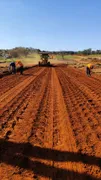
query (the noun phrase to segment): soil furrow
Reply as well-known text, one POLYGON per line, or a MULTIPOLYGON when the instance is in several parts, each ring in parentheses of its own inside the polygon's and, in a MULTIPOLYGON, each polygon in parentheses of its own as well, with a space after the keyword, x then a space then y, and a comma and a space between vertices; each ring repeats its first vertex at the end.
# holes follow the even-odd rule
MULTIPOLYGON (((73 82, 73 75, 71 79, 62 72, 57 70, 58 75, 59 77, 63 92, 66 105, 69 115, 76 142, 78 150, 84 154, 91 155, 96 157, 100 157, 101 156, 99 150, 96 153, 95 148, 97 148, 99 143, 100 143, 100 140, 98 136, 99 131, 95 130, 94 126, 95 128, 97 125, 98 130, 100 130, 101 129, 98 123, 100 120, 99 118, 99 120, 95 118, 95 112, 97 115, 97 110, 96 112, 94 108, 89 109, 90 104, 91 103, 87 101, 86 91, 85 93, 81 93, 80 84, 78 86, 78 81, 73 82), (92 122, 92 126, 91 124, 90 122, 92 122), (86 104, 87 102, 88 104, 88 105, 86 104), (78 96, 77 94, 78 91, 78 96), (94 114, 93 112, 94 110, 94 114)), ((97 168, 92 165, 89 166, 85 163, 86 171, 87 175, 91 173, 91 175, 96 176, 96 174, 98 178, 101 177, 100 166, 100 164, 99 163, 95 161, 95 164, 98 164, 97 168)), ((91 94, 89 95, 92 95, 92 99, 93 99, 93 95, 91 94)), ((85 162, 87 161, 87 159, 86 158, 85 162)))
POLYGON ((70 158, 72 161, 72 154, 78 153, 77 152, 77 150, 75 140, 73 136, 72 128, 69 117, 67 112, 61 87, 57 76, 55 71, 53 71, 53 80, 54 94, 53 98, 54 100, 54 108, 53 115, 54 113, 53 124, 53 149, 59 150, 58 151, 57 156, 55 157, 59 162, 54 162, 54 167, 57 168, 62 169, 60 170, 62 171, 58 170, 53 173, 53 178, 51 178, 55 180, 58 179, 80 179, 78 175, 76 176, 71 172, 76 172, 77 174, 84 173, 84 170, 81 164, 79 162, 78 164, 74 162, 68 161, 70 158), (62 170, 63 169, 67 169, 67 173, 62 170), (61 160, 62 162, 61 164, 60 162, 61 160))
POLYGON ((6 135, 9 130, 7 130, 11 127, 14 128, 16 123, 16 121, 18 121, 21 117, 25 111, 28 107, 29 103, 32 98, 34 98, 35 94, 37 94, 38 88, 39 90, 42 85, 43 80, 47 74, 47 70, 45 73, 45 71, 43 72, 38 76, 36 78, 29 86, 22 91, 18 97, 16 97, 13 103, 14 104, 12 104, 5 108, 8 110, 4 111, 4 112, 1 118, 1 130, 0 134, 2 137, 4 133, 5 134, 5 138, 8 138, 8 136, 6 135), (41 81, 40 79, 41 76, 41 81))
MULTIPOLYGON (((48 81, 49 77, 48 73, 46 77, 46 78, 41 79, 40 84, 41 82, 41 87, 37 89, 37 96, 34 95, 30 100, 27 108, 23 114, 24 115, 21 115, 14 128, 13 130, 11 127, 9 127, 12 132, 9 136, 9 141, 7 142, 12 142, 11 144, 6 147, 8 147, 8 151, 5 151, 4 156, 2 157, 5 162, 7 156, 9 157, 7 162, 12 161, 10 162, 14 161, 15 162, 14 166, 17 165, 15 166, 19 165, 18 166, 17 168, 11 168, 13 173, 12 178, 12 179, 17 177, 24 178, 24 175, 26 172, 27 171, 23 172, 23 168, 25 168, 25 166, 24 162, 26 162, 26 155, 23 154, 26 154, 26 149, 31 150, 27 148, 29 147, 28 141, 29 143, 29 138, 31 134, 31 130, 34 124, 34 118, 35 118, 38 111, 39 105, 40 104, 44 94, 45 94, 48 81), (15 144, 15 148, 13 147, 13 143, 15 144), (20 165, 20 169, 18 168, 20 165), (24 128, 24 129, 22 128, 23 126, 24 128), (16 145, 19 144, 19 146, 16 145)), ((9 174, 5 173, 5 177, 8 177, 8 180, 11 175, 10 169, 9 171, 8 169, 8 173, 9 174)), ((29 171, 26 173, 31 174, 31 172, 29 171)), ((3 149, 5 147, 2 147, 2 151, 3 149)), ((5 167, 4 170, 5 171, 6 171, 5 167)), ((38 81, 40 80, 39 78, 38 81)), ((35 91, 34 88, 33 90, 35 91)), ((32 178, 33 180, 33 175, 32 178)), ((34 147, 33 145, 32 147, 34 147)), ((3 177, 3 174, 2 175, 3 177)), ((31 178, 31 175, 30 176, 31 178)), ((27 177, 28 179, 28 176, 27 177)))
POLYGON ((15 97, 18 95, 16 94, 18 94, 27 86, 37 77, 35 76, 37 76, 45 69, 41 69, 38 73, 36 73, 34 77, 32 76, 33 77, 29 77, 19 84, 10 90, 6 93, 0 97, 0 109, 1 109, 9 102, 15 97))
POLYGON ((15 86, 19 83, 25 80, 25 79, 33 74, 34 75, 39 69, 39 67, 34 67, 30 69, 29 69, 25 71, 24 70, 24 75, 23 76, 19 74, 14 75, 6 76, 1 79, 0 80, 0 87, 1 91, 0 92, 0 96, 5 93, 9 90, 15 86))
POLYGON ((56 67, 52 68, 36 67, 25 71, 26 76, 15 75, 7 76, 0 79, 0 88, 3 90, 0 93, 0 131, 0 179, 5 180, 71 180, 101 180, 101 105, 100 101, 101 99, 101 76, 92 75, 92 77, 87 77, 84 72, 75 68, 67 67, 56 67))

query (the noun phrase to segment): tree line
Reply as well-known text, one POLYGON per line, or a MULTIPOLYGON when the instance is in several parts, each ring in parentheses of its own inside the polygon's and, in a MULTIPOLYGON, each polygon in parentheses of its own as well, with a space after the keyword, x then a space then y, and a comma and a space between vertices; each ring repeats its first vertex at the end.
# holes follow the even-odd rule
POLYGON ((6 49, 0 49, 0 56, 6 59, 11 58, 17 58, 18 57, 25 56, 25 58, 28 54, 35 53, 39 53, 40 51, 40 49, 35 49, 30 47, 30 48, 21 47, 17 47, 15 48, 7 50, 9 49, 4 50, 6 49))
MULTIPOLYGON (((26 47, 15 47, 17 48, 9 49, 4 50, 6 49, 0 49, 0 57, 2 57, 6 59, 9 58, 16 58, 18 57, 25 56, 25 57, 29 54, 34 53, 38 53, 45 52, 47 51, 41 51, 40 49, 36 49, 31 47, 24 48, 26 47)), ((90 48, 88 49, 87 49, 80 51, 48 51, 49 54, 54 54, 59 55, 59 54, 63 56, 66 55, 86 55, 101 54, 101 50, 93 50, 90 48)))
POLYGON ((61 54, 66 55, 88 55, 101 54, 101 50, 93 50, 90 48, 88 49, 87 49, 80 51, 53 51, 53 54, 60 54, 63 55, 61 54))

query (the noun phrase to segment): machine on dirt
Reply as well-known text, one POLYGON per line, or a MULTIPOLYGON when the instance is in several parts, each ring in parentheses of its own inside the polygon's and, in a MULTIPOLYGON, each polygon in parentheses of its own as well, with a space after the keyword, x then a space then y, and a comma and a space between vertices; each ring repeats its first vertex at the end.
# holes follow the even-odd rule
POLYGON ((41 52, 40 54, 41 60, 39 62, 39 66, 52 66, 48 60, 50 57, 48 52, 41 52))

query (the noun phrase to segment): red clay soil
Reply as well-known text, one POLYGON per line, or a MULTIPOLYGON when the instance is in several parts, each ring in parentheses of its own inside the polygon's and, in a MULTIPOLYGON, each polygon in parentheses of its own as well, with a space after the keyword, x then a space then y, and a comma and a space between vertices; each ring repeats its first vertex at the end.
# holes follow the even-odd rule
POLYGON ((57 180, 101 180, 101 77, 93 74, 92 77, 87 77, 84 72, 78 69, 69 67, 55 67, 51 68, 35 67, 24 72, 24 76, 16 74, 4 77, 0 79, 0 180, 44 180, 48 179, 57 180))

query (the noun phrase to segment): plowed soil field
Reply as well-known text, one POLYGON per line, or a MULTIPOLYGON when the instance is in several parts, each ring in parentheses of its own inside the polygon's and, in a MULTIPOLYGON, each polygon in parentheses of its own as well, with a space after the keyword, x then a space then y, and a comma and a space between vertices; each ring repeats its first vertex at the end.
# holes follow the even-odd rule
POLYGON ((93 75, 91 77, 87 77, 83 71, 72 67, 54 67, 50 68, 40 67, 33 67, 33 68, 26 70, 23 75, 18 75, 20 74, 6 76, 0 79, 0 180, 73 180, 101 180, 101 76, 93 75))

